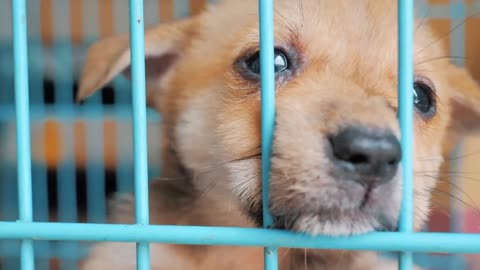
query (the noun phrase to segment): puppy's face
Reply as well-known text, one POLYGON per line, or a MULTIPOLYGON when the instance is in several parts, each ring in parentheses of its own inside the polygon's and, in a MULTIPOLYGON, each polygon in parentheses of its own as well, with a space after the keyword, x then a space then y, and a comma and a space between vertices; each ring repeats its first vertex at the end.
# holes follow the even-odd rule
MULTIPOLYGON (((396 1, 322 1, 310 0, 288 1, 276 1, 275 19, 276 116, 272 158, 270 209, 277 227, 314 234, 344 235, 395 229, 400 208, 401 190, 400 150, 397 99, 397 20, 396 1)), ((261 224, 260 99, 260 73, 257 1, 227 1, 194 18, 168 25, 161 25, 146 32, 147 68, 156 73, 149 73, 149 104, 164 114, 166 132, 178 155, 178 162, 193 174, 223 170, 228 172, 220 177, 195 177, 197 187, 216 185, 212 192, 229 192, 252 219, 261 224)), ((415 33, 415 83, 412 87, 415 105, 414 142, 415 226, 420 227, 428 214, 430 191, 442 160, 442 145, 450 130, 465 131, 472 130, 478 117, 477 104, 480 99, 475 84, 467 74, 439 57, 447 54, 425 24, 418 21, 415 33)), ((124 36, 111 38, 96 45, 89 54, 80 93, 82 98, 99 88, 129 64, 128 39, 124 36)))

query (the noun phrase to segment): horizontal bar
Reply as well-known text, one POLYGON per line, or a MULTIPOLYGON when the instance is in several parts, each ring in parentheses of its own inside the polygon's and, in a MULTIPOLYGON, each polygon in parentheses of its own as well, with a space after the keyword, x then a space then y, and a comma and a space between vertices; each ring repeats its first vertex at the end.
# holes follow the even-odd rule
POLYGON ((176 244, 199 245, 252 246, 264 246, 298 248, 334 249, 351 250, 394 251, 461 253, 480 253, 480 234, 454 233, 424 233, 378 232, 348 237, 334 237, 320 236, 316 237, 285 231, 257 228, 215 227, 189 226, 100 224, 50 223, 0 222, 0 239, 62 240, 67 241, 128 242, 152 242, 176 244))

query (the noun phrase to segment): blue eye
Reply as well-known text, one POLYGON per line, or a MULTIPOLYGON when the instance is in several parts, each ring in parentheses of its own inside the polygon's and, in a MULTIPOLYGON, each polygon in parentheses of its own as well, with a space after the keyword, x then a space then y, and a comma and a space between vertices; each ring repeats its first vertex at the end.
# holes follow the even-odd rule
MULTIPOLYGON (((275 50, 274 57, 274 63, 275 73, 279 73, 284 71, 288 69, 289 67, 289 61, 286 55, 280 51, 279 50, 275 50)), ((252 72, 256 74, 260 74, 260 58, 259 51, 245 61, 248 69, 252 72)))

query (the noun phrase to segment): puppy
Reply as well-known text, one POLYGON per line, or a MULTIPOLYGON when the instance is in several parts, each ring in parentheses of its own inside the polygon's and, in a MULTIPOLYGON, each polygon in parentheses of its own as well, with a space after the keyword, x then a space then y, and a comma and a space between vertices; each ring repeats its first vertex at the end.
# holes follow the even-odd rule
MULTIPOLYGON (((276 0, 275 6, 276 125, 273 146, 269 207, 277 228, 315 235, 345 236, 377 231, 395 231, 400 209, 401 193, 400 149, 397 98, 397 1, 393 0, 322 0, 276 0)), ((163 115, 163 143, 164 175, 150 185, 150 212, 152 224, 261 227, 261 163, 259 43, 257 0, 226 0, 193 17, 147 29, 145 35, 148 105, 163 115)), ((414 178, 414 227, 419 230, 428 217, 431 192, 442 161, 442 146, 449 140, 478 130, 480 126, 480 89, 467 72, 455 66, 442 56, 448 55, 439 38, 433 35, 426 21, 416 21, 414 52, 415 82, 412 88, 415 109, 414 178)), ((263 269, 263 248, 242 247, 193 246, 151 244, 152 269, 263 269)), ((91 46, 86 60, 78 98, 83 100, 123 71, 128 76, 130 62, 129 39, 126 34, 105 39, 91 46)), ((280 249, 280 269, 335 269, 350 270, 397 269, 395 262, 383 262, 370 252, 290 249, 280 249)), ((103 243, 95 246, 82 269, 135 269, 135 244, 103 243)), ((112 201, 110 221, 114 223, 134 223, 133 197, 123 196, 112 201)))

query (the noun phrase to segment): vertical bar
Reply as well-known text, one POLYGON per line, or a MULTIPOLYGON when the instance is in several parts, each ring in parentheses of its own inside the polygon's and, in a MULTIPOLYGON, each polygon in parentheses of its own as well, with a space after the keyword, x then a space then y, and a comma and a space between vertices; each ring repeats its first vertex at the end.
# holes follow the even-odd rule
MULTIPOLYGON (((106 219, 105 176, 104 158, 104 148, 97 138, 104 138, 104 127, 102 119, 104 108, 102 104, 102 96, 100 91, 85 101, 84 108, 85 111, 95 111, 101 117, 87 118, 86 123, 86 130, 84 138, 77 137, 76 140, 85 139, 86 145, 87 160, 86 167, 87 201, 87 220, 91 223, 104 223, 106 219), (97 160, 96 156, 100 156, 97 160)), ((83 43, 87 48, 94 39, 100 35, 99 31, 100 25, 99 0, 83 0, 83 14, 94 14, 88 16, 88 19, 83 20, 83 43)))
MULTIPOLYGON (((9 162, 4 162, 2 159, 3 168, 4 170, 1 175, 3 177, 2 182, 2 186, 1 199, 2 208, 0 208, 2 216, 0 218, 4 221, 13 221, 17 219, 18 213, 18 194, 17 190, 18 188, 14 180, 16 178, 16 174, 15 167, 9 162)), ((18 257, 9 257, 4 255, 7 254, 12 250, 16 250, 19 246, 19 241, 15 240, 1 240, 0 243, 1 252, 3 257, 2 259, 3 269, 19 269, 18 264, 18 257)), ((16 143, 14 139, 10 143, 16 143)), ((13 90, 13 87, 9 88, 13 90)))
MULTIPOLYGON (((413 232, 413 136, 413 128, 414 130, 413 113, 414 109, 412 92, 413 82, 413 68, 414 14, 414 0, 398 0, 398 29, 399 33, 398 48, 398 69, 399 83, 398 87, 399 105, 399 117, 401 132, 402 158, 402 177, 403 185, 402 192, 403 192, 399 226, 400 231, 405 232, 413 232)), ((400 270, 409 270, 413 269, 413 256, 412 252, 404 252, 400 254, 399 263, 400 270)))
MULTIPOLYGON (((148 185, 148 170, 146 120, 146 93, 145 70, 144 26, 143 7, 143 0, 130 0, 130 37, 132 76, 132 86, 133 124, 134 154, 134 160, 135 198, 136 220, 136 224, 147 225, 149 222, 148 185)), ((137 243, 137 270, 146 270, 150 269, 150 264, 149 243, 137 243)))
POLYGON ((98 0, 82 0, 83 7, 82 10, 82 14, 84 14, 84 18, 82 21, 83 36, 84 42, 87 41, 87 42, 99 35, 99 28, 100 22, 99 24, 100 17, 99 19, 98 4, 98 0))
POLYGON ((1 41, 10 40, 12 39, 12 24, 11 26, 12 21, 11 17, 11 13, 9 12, 11 9, 10 4, 11 6, 11 1, 5 1, 0 3, 0 21, 1 25, 0 30, 0 39, 1 41))
MULTIPOLYGON (((59 0, 51 0, 54 18, 52 18, 53 26, 53 53, 55 61, 53 73, 55 95, 55 104, 54 106, 56 114, 69 113, 73 112, 73 70, 72 47, 72 27, 71 12, 66 12, 71 10, 71 1, 59 0)), ((77 222, 77 196, 75 170, 75 160, 64 163, 59 163, 57 169, 57 178, 58 220, 61 222, 77 222)), ((57 128, 63 139, 58 142, 62 156, 73 147, 75 138, 74 129, 72 121, 58 121, 57 128)), ((59 256, 60 262, 60 270, 77 270, 77 261, 73 259, 59 256)), ((56 243, 57 247, 63 250, 68 250, 75 254, 78 252, 78 244, 74 242, 61 242, 56 243)))
MULTIPOLYGON (((117 192, 123 193, 124 192, 133 192, 133 171, 129 160, 126 160, 123 154, 128 149, 130 153, 131 147, 128 134, 131 130, 127 130, 126 125, 131 122, 123 120, 117 120, 116 125, 116 133, 117 137, 116 150, 118 155, 116 169, 117 192)), ((131 90, 129 81, 122 77, 117 76, 113 81, 115 92, 115 113, 119 115, 126 110, 131 110, 130 104, 131 100, 131 96, 129 94, 131 90)), ((123 19, 128 16, 129 12, 128 6, 122 2, 116 1, 113 3, 114 13, 114 30, 116 34, 128 31, 128 20, 123 19)))
POLYGON ((174 18, 177 19, 185 18, 185 17, 189 16, 190 12, 189 11, 190 9, 189 0, 174 0, 174 18))
POLYGON ((113 3, 114 25, 114 30, 115 34, 122 33, 128 30, 129 25, 128 24, 128 20, 125 20, 125 16, 126 18, 129 14, 128 7, 124 2, 118 1, 114 1, 113 3))
POLYGON ((143 11, 145 12, 144 14, 145 22, 144 22, 146 26, 151 26, 159 23, 159 17, 158 15, 159 5, 158 1, 154 0, 148 0, 150 1, 146 1, 145 5, 148 7, 143 11))
MULTIPOLYGON (((459 26, 451 33, 450 42, 450 54, 462 58, 460 61, 451 60, 454 64, 461 66, 465 65, 463 58, 465 54, 465 25, 464 21, 467 14, 465 0, 453 0, 449 2, 450 8, 450 23, 451 27, 459 26)), ((450 231, 455 232, 461 232, 463 228, 463 224, 464 214, 461 203, 456 200, 450 199, 450 231)), ((450 192, 454 197, 459 198, 462 196, 460 189, 462 184, 460 178, 455 174, 450 174, 450 192)), ((450 269, 461 269, 465 268, 465 256, 462 254, 452 254, 452 259, 450 262, 450 269)), ((456 171, 461 168, 461 159, 452 159, 450 166, 452 171, 456 171)), ((459 142, 452 151, 451 155, 457 157, 461 155, 463 143, 459 142)))
MULTIPOLYGON (((465 1, 461 0, 452 0, 450 3, 450 23, 451 27, 460 26, 451 33, 452 37, 450 39, 450 54, 463 58, 465 55, 465 25, 463 22, 467 14, 466 13, 465 1)), ((462 208, 462 204, 456 200, 450 200, 450 230, 453 232, 461 232, 463 227, 462 220, 463 222, 463 216, 461 212, 462 208)), ((462 195, 458 188, 461 186, 461 179, 455 174, 450 174, 450 191, 454 197, 460 198, 462 195)), ((455 158, 451 160, 450 167, 452 171, 458 171, 461 167, 461 159, 455 158)), ((453 157, 458 157, 461 155, 463 146, 462 142, 459 142, 450 154, 453 157)), ((457 61, 457 65, 464 65, 463 61, 457 61)), ((455 255, 457 257, 461 256, 455 255)))
MULTIPOLYGON (((275 92, 274 61, 274 30, 273 7, 273 0, 259 0, 259 16, 261 71, 261 119, 262 153, 262 190, 263 212, 263 224, 264 228, 270 227, 274 221, 269 213, 269 186, 271 155, 273 138, 273 134, 275 118, 275 92)), ((276 248, 270 247, 265 247, 264 251, 265 261, 265 270, 274 270, 278 269, 278 253, 276 248)))
MULTIPOLYGON (((451 28, 458 26, 451 34, 450 41, 450 47, 451 55, 463 58, 465 55, 465 25, 464 21, 467 14, 464 0, 452 0, 450 3, 450 22, 451 28)), ((463 228, 464 210, 463 212, 461 203, 454 199, 450 199, 450 231, 455 232, 461 232, 463 228)), ((459 198, 463 196, 461 193, 461 180, 456 174, 451 174, 449 179, 450 183, 450 192, 453 197, 459 198)), ((450 262, 450 269, 460 269, 464 268, 464 256, 461 254, 452 254, 452 258, 450 262)), ((461 159, 456 159, 451 160, 451 171, 456 171, 461 168, 461 159)), ((462 149, 462 142, 460 142, 453 150, 451 154, 456 157, 460 156, 462 149)), ((457 65, 463 66, 465 63, 462 61, 457 61, 457 65)))
MULTIPOLYGON (((11 10, 12 10, 11 1, 2 2, 0 10, 0 76, 0 89, 14 89, 13 71, 12 67, 13 63, 13 50, 14 46, 9 42, 12 40, 13 20, 11 10)), ((2 178, 0 185, 0 219, 7 221, 16 220, 18 213, 17 184, 15 180, 16 178, 15 165, 7 161, 5 155, 0 155, 0 175, 2 178)), ((0 105, 9 105, 14 103, 13 91, 0 91, 0 105)), ((11 125, 16 124, 8 118, 1 118, 0 123, 5 130, 9 130, 11 125)), ((4 250, 8 250, 12 245, 11 241, 2 241, 4 250)), ((15 139, 6 142, 17 146, 15 139)), ((11 106, 8 106, 8 113, 15 109, 11 106)))
MULTIPOLYGON (((45 77, 44 74, 45 67, 43 53, 43 47, 40 28, 41 28, 41 3, 38 1, 30 1, 28 4, 28 20, 27 25, 30 37, 28 51, 30 56, 28 60, 30 72, 29 77, 30 105, 35 108, 36 117, 43 118, 45 111, 45 105, 43 82, 45 77)), ((33 220, 45 222, 49 220, 47 170, 45 165, 39 164, 32 166, 32 188, 35 192, 33 194, 33 212, 34 210, 33 220)), ((45 256, 37 257, 35 265, 37 269, 50 269, 50 263, 49 259, 50 253, 50 243, 47 241, 34 242, 34 251, 37 255, 39 251, 45 256)), ((45 157, 45 146, 39 147, 45 157)))
MULTIPOLYGON (((89 223, 104 223, 106 220, 106 209, 105 186, 104 152, 103 144, 104 132, 104 125, 103 120, 100 116, 99 118, 88 118, 86 126, 87 126, 85 139, 87 146, 86 180, 87 184, 87 218, 89 223), (99 137, 100 139, 102 143, 99 143, 99 137)), ((98 104, 94 104, 88 109, 95 109, 101 106, 100 102, 98 104)), ((103 114, 103 109, 99 109, 99 114, 103 114)), ((101 99, 98 95, 97 98, 101 99)))
MULTIPOLYGON (((132 132, 129 125, 130 123, 129 121, 122 119, 117 121, 116 125, 116 129, 117 141, 116 148, 118 155, 116 167, 117 187, 117 192, 121 193, 128 192, 132 192, 134 183, 133 179, 133 171, 132 167, 131 160, 125 157, 122 153, 131 153, 132 147, 130 143, 131 138, 127 135, 132 132)), ((119 113, 124 110, 128 109, 127 105, 115 104, 116 108, 119 113)))
MULTIPOLYGON (((465 40, 466 24, 464 21, 467 15, 466 5, 464 0, 451 0, 449 5, 450 7, 450 26, 452 30, 455 26, 455 31, 451 32, 450 43, 450 53, 456 57, 463 59, 465 56, 465 40)), ((457 61, 456 65, 464 65, 463 61, 457 61)))
MULTIPOLYGON (((19 217, 22 222, 32 222, 32 193, 31 170, 30 135, 29 124, 30 124, 29 113, 29 104, 28 65, 27 42, 27 23, 26 4, 25 0, 17 0, 12 3, 14 58, 14 65, 16 121, 17 141, 17 158, 19 205, 19 217)), ((29 239, 21 241, 21 270, 34 270, 34 256, 33 241, 29 239)))
MULTIPOLYGON (((12 32, 11 1, 7 1, 5 2, 1 2, 0 13, 0 55, 1 59, 0 64, 0 89, 13 89, 12 84, 13 86, 13 71, 11 67, 11 63, 13 63, 12 55, 11 51, 13 48, 13 44, 11 44, 12 36, 12 32)), ((4 105, 8 104, 13 103, 13 91, 0 91, 0 104, 4 105)), ((4 122, 8 124, 8 121, 4 122)))
MULTIPOLYGON (((450 192, 453 196, 450 200, 450 215, 449 219, 450 227, 450 232, 461 233, 463 229, 464 213, 462 204, 453 198, 460 198, 464 195, 461 192, 461 188, 462 182, 460 178, 457 174, 450 174, 449 177, 450 187, 449 185, 450 192)), ((461 170, 461 159, 457 158, 462 154, 463 143, 461 140, 455 147, 450 155, 452 158, 450 162, 450 171, 457 171, 461 170)), ((463 269, 464 258, 463 254, 452 254, 452 260, 450 260, 450 269, 463 269)))

